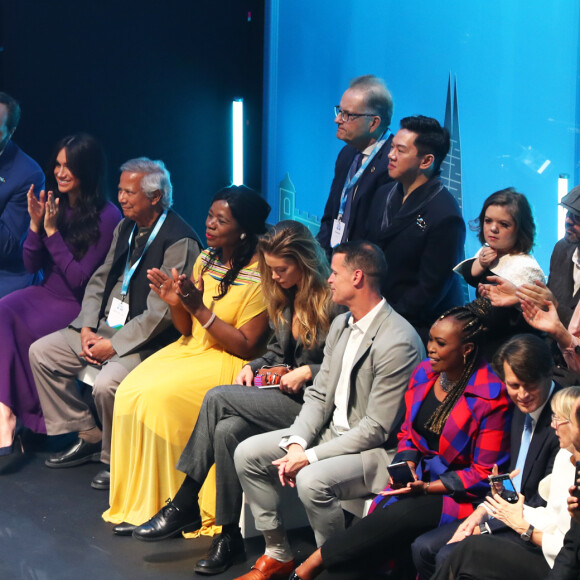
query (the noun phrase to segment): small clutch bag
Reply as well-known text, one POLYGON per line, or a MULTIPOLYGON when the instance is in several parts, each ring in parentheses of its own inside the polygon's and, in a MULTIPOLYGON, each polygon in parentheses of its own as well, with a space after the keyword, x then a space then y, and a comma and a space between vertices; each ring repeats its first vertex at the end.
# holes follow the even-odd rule
POLYGON ((259 387, 269 385, 275 385, 280 384, 281 377, 291 371, 292 367, 288 365, 265 365, 256 372, 254 378, 254 385, 259 387))

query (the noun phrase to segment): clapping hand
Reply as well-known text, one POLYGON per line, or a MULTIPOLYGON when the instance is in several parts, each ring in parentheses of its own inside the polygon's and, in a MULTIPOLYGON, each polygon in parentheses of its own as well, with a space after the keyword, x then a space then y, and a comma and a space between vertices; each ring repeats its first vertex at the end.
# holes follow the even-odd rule
POLYGON ((44 221, 44 229, 47 236, 51 236, 58 231, 57 226, 57 220, 59 208, 59 198, 55 198, 52 191, 49 191, 47 199, 45 204, 44 221))
POLYGON ((195 315, 198 309, 203 306, 203 301, 204 283, 201 274, 198 278, 197 285, 189 278, 184 273, 177 278, 178 295, 183 304, 189 312, 195 315))
POLYGON ((507 280, 498 276, 490 276, 486 279, 492 284, 479 284, 478 289, 479 295, 483 297, 488 298, 493 306, 500 307, 514 306, 519 303, 516 293, 517 289, 515 285, 507 280))
POLYGON ((517 288, 516 294, 520 301, 525 300, 534 304, 543 310, 547 310, 545 305, 546 301, 551 301, 557 308, 558 302, 553 294, 543 281, 536 280, 534 284, 523 284, 517 288))
POLYGON ((37 234, 40 233, 44 223, 45 205, 45 192, 43 189, 40 193, 38 200, 34 194, 34 185, 31 185, 27 194, 28 210, 30 217, 30 229, 37 234))
POLYGON ((554 304, 548 300, 544 301, 544 305, 548 310, 540 309, 535 303, 530 301, 526 298, 521 297, 520 300, 522 311, 524 318, 529 325, 550 335, 555 334, 558 329, 562 325, 560 321, 554 304))
POLYGON ((157 268, 147 270, 147 276, 150 282, 149 286, 162 300, 171 306, 177 306, 180 302, 178 281, 179 279, 179 275, 176 269, 172 269, 172 278, 157 268))

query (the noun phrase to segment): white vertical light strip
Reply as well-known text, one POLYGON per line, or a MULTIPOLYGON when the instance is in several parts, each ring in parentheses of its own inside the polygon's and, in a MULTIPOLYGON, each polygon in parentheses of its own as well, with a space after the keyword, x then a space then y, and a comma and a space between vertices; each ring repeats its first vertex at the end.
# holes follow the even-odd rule
POLYGON ((232 152, 233 176, 232 181, 233 185, 243 185, 243 160, 243 99, 235 99, 232 104, 232 152))
MULTIPOLYGON (((558 180, 558 204, 568 192, 569 182, 569 174, 560 174, 558 180)), ((561 206, 558 206, 558 239, 562 239, 565 234, 565 219, 567 210, 561 206)))

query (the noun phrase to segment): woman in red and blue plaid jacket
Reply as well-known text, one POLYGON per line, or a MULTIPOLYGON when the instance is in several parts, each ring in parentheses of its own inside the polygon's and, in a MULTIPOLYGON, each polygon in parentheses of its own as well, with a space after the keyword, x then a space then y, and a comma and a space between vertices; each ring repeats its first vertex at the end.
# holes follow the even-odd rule
POLYGON ((421 534, 453 519, 467 517, 473 510, 473 506, 489 491, 488 478, 495 463, 500 469, 508 463, 511 414, 511 405, 505 386, 489 365, 479 354, 479 346, 485 330, 486 301, 479 300, 466 306, 454 308, 440 317, 432 326, 427 349, 429 357, 414 370, 405 398, 406 413, 393 463, 408 462, 414 480, 407 484, 397 483, 391 478, 389 487, 375 499, 369 515, 351 527, 333 536, 294 572, 294 579, 309 580, 322 573, 324 578, 370 578, 376 567, 390 559, 394 565, 393 578, 415 578, 409 549, 412 541, 421 534))

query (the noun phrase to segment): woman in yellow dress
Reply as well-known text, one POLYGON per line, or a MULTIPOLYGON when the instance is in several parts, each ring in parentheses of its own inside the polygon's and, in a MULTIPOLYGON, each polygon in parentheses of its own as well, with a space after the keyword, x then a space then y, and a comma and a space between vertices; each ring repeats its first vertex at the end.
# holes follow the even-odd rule
MULTIPOLYGON (((263 348, 268 328, 268 318, 261 290, 259 270, 255 253, 258 235, 265 232, 265 221, 271 208, 260 196, 242 185, 222 189, 214 198, 206 220, 206 236, 209 248, 201 253, 196 262, 191 280, 173 270, 173 280, 158 269, 149 271, 150 286, 170 305, 174 324, 182 335, 180 339, 149 357, 128 375, 117 390, 114 411, 111 460, 110 508, 103 515, 104 520, 116 524, 113 533, 130 536, 134 527, 148 520, 179 489, 184 476, 175 466, 195 424, 205 393, 215 385, 232 383, 244 364, 263 348)), ((200 495, 203 527, 201 533, 211 534, 215 507, 215 477, 209 477, 200 495)))

